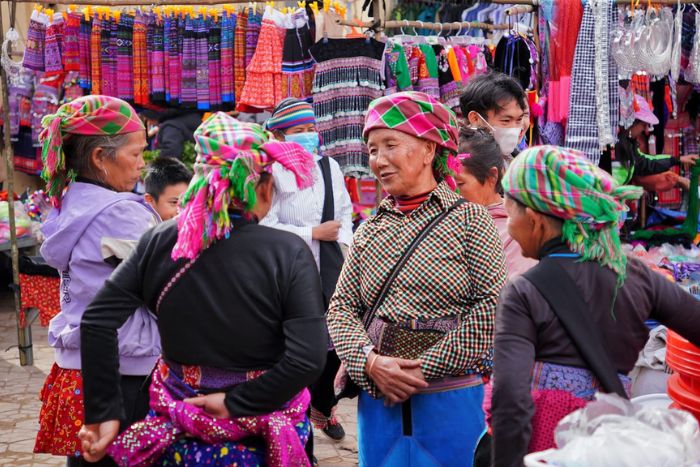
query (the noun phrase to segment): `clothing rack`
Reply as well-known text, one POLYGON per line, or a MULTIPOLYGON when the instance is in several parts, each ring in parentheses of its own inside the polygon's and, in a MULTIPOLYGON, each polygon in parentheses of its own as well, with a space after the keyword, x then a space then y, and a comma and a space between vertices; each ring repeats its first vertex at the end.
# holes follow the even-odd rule
MULTIPOLYGON (((33 3, 57 5, 79 5, 102 6, 137 6, 176 5, 212 5, 239 4, 255 3, 248 0, 174 0, 176 1, 168 0, 94 0, 13 0, 19 3, 33 3)), ((262 2, 256 2, 263 6, 266 4, 262 2)))
POLYGON ((358 27, 380 31, 385 29, 416 28, 440 31, 447 31, 463 29, 468 30, 469 28, 473 29, 494 30, 509 30, 511 26, 507 24, 492 24, 476 22, 461 22, 443 23, 412 21, 400 21, 392 20, 382 23, 377 21, 373 22, 347 21, 341 20, 336 23, 343 26, 358 27))

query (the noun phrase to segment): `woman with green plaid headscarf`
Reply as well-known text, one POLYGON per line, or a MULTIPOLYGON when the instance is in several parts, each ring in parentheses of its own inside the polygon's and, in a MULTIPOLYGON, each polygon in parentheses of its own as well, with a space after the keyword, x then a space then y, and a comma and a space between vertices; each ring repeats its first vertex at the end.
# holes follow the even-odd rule
POLYGON ((553 432, 558 421, 593 398, 595 391, 629 393, 631 380, 624 375, 631 371, 648 337, 645 320, 653 319, 675 329, 696 344, 700 344, 700 302, 634 258, 625 256, 620 243, 618 229, 626 210, 625 202, 640 197, 641 188, 617 185, 611 176, 591 163, 583 153, 550 145, 527 149, 514 159, 503 179, 509 234, 520 244, 524 256, 541 261, 522 276, 512 279, 501 294, 496 319, 492 417, 494 466, 521 466, 525 453, 554 447, 553 432))

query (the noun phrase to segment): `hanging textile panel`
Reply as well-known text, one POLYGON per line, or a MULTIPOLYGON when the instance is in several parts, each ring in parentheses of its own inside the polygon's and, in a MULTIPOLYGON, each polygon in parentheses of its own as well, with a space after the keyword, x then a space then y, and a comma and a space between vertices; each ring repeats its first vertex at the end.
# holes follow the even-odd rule
POLYGON ((313 104, 322 143, 321 149, 324 155, 335 158, 346 175, 360 176, 369 174, 368 153, 362 138, 365 114, 371 101, 383 95, 384 81, 382 74, 384 48, 385 44, 377 41, 360 39, 324 39, 315 44, 310 51, 317 64, 315 70, 313 89, 313 104))

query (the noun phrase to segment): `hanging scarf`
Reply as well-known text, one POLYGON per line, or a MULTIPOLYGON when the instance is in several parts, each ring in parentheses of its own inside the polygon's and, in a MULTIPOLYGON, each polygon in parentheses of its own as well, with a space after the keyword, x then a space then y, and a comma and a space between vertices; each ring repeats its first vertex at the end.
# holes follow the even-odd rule
POLYGON ((220 49, 221 71, 221 99, 223 104, 233 104, 235 100, 234 87, 234 34, 236 19, 236 15, 228 11, 225 11, 222 18, 221 25, 221 42, 220 49))
POLYGON ((95 136, 113 136, 146 130, 144 126, 134 109, 128 103, 116 98, 102 95, 82 97, 61 106, 55 114, 46 115, 41 122, 43 129, 38 139, 42 145, 42 159, 45 166, 41 176, 47 183, 46 192, 55 208, 60 206, 61 197, 66 184, 77 174, 72 174, 68 171, 62 145, 65 137, 72 134, 95 136))
POLYGON ((92 27, 90 37, 90 64, 91 70, 90 74, 91 80, 91 92, 94 94, 102 94, 102 40, 104 21, 100 15, 97 15, 92 22, 92 27))
POLYGON ((148 98, 148 76, 147 43, 147 32, 146 19, 141 12, 138 11, 134 19, 133 36, 133 74, 134 102, 138 105, 145 105, 149 103, 148 98))
POLYGON ((23 67, 37 71, 45 71, 45 49, 46 31, 49 21, 48 15, 35 10, 32 13, 27 33, 27 39, 23 59, 23 67))
POLYGON ((209 99, 211 108, 216 109, 220 107, 222 102, 221 89, 221 26, 219 22, 216 18, 209 18, 207 27, 208 33, 208 59, 209 81, 209 99))
POLYGON ((80 86, 85 90, 90 90, 92 86, 91 77, 92 56, 91 55, 91 41, 92 21, 87 19, 84 15, 81 15, 80 24, 80 31, 78 44, 79 46, 79 73, 80 86))
POLYGON ((63 37, 65 25, 62 13, 55 13, 46 31, 45 51, 45 71, 49 74, 59 74, 63 72, 62 48, 63 44, 63 37))
POLYGON ((622 285, 626 276, 626 258, 621 247, 618 230, 621 214, 626 211, 625 201, 639 198, 642 193, 642 188, 617 184, 612 177, 589 161, 583 152, 552 146, 540 146, 527 149, 514 159, 501 182, 505 193, 533 210, 565 220, 562 229, 563 238, 571 248, 585 260, 596 261, 614 271, 618 277, 618 286, 622 285))
POLYGON ((228 236, 232 226, 228 210, 233 207, 250 212, 256 204, 255 188, 261 172, 268 171, 271 164, 276 161, 296 176, 298 189, 305 189, 313 184, 314 162, 302 147, 295 143, 270 142, 268 133, 258 125, 241 122, 222 112, 217 112, 208 118, 194 133, 197 157, 194 169, 195 175, 183 199, 183 210, 178 219, 178 239, 172 253, 173 259, 186 258, 192 259, 214 242, 228 236))
POLYGON ((134 21, 133 17, 127 14, 122 14, 117 25, 117 83, 116 96, 123 100, 134 101, 134 88, 133 55, 133 35, 134 21))
POLYGON ((149 29, 152 29, 153 41, 153 50, 151 62, 151 99, 152 103, 165 103, 165 79, 164 44, 164 30, 162 20, 155 15, 153 15, 149 24, 149 29))
POLYGON ((68 72, 80 70, 80 48, 79 43, 80 39, 81 17, 83 16, 76 12, 70 12, 67 16, 64 31, 62 56, 63 64, 63 69, 68 72))
POLYGON ((163 22, 163 31, 164 67, 165 73, 164 77, 165 95, 165 101, 169 104, 173 103, 172 100, 172 85, 173 79, 171 65, 174 66, 173 59, 177 59, 177 44, 174 40, 173 28, 172 25, 174 20, 172 14, 165 15, 163 22), (175 45, 175 49, 173 52, 173 42, 175 45))
POLYGON ((246 11, 238 13, 234 36, 234 71, 235 83, 234 87, 235 91, 235 102, 238 103, 245 83, 246 75, 246 32, 248 16, 246 11))
POLYGON ((436 143, 442 150, 436 155, 433 166, 439 178, 444 178, 450 187, 456 189, 456 184, 453 177, 460 167, 460 163, 454 156, 457 150, 459 128, 456 116, 453 111, 428 94, 419 92, 407 91, 376 99, 370 104, 366 118, 363 133, 365 140, 374 129, 390 129, 402 132, 415 137, 436 143))
POLYGON ((183 40, 182 67, 181 100, 182 107, 191 109, 196 108, 197 98, 197 69, 195 31, 195 20, 188 15, 186 18, 184 35, 183 40))
POLYGON ((196 67, 197 110, 210 110, 209 82, 208 43, 207 21, 201 14, 195 21, 195 39, 196 67))

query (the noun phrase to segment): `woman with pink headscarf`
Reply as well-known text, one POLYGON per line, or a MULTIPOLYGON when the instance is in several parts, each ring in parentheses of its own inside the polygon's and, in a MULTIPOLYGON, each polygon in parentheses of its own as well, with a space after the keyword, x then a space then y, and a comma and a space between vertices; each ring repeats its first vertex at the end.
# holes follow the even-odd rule
POLYGON ((165 222, 142 236, 135 253, 120 265, 85 312, 81 326, 82 361, 85 386, 85 425, 80 434, 87 460, 97 460, 108 454, 120 465, 309 465, 304 446, 311 428, 306 417, 310 397, 306 387, 318 379, 326 361, 327 339, 321 289, 315 260, 305 242, 295 234, 258 225, 271 206, 273 187, 270 166, 276 161, 293 174, 300 190, 312 184, 313 161, 298 144, 273 142, 259 125, 242 123, 219 111, 208 119, 195 132, 197 158, 194 177, 183 199, 184 207, 178 219, 165 222), (121 373, 116 357, 118 327, 144 304, 156 314, 164 352, 152 375, 150 390, 150 414, 117 437, 116 427, 123 405, 116 383, 121 373))

